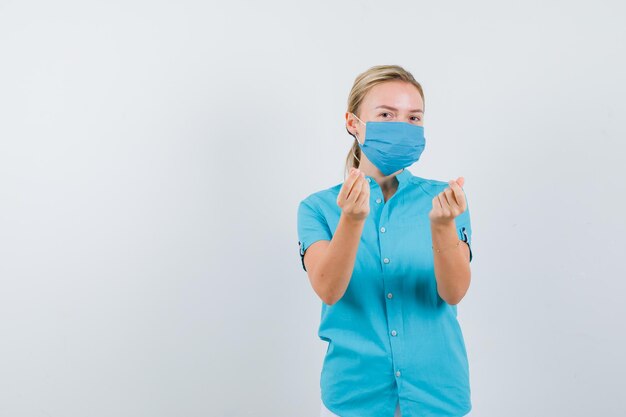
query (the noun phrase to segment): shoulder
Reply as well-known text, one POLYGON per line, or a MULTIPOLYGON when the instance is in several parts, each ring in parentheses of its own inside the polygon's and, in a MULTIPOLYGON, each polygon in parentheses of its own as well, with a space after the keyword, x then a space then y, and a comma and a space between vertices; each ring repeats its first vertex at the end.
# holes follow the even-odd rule
POLYGON ((414 187, 421 189, 425 193, 433 197, 434 197, 446 188, 448 187, 448 182, 435 179, 428 178, 417 176, 411 176, 410 181, 414 187))
POLYGON ((337 197, 342 184, 339 184, 328 188, 311 193, 301 200, 297 208, 298 216, 298 222, 304 224, 312 219, 316 221, 326 221, 326 219, 336 216, 340 209, 337 203, 337 197))
POLYGON ((343 183, 339 183, 330 187, 311 193, 304 198, 300 201, 300 205, 309 205, 314 207, 318 207, 330 204, 334 205, 336 204, 336 200, 343 183))

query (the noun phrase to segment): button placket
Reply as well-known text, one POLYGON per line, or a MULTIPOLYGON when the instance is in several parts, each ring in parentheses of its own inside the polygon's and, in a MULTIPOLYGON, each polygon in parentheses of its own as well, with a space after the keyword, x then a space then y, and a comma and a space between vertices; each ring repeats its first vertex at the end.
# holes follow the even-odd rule
POLYGON ((388 334, 390 338, 392 360, 396 369, 396 377, 400 376, 399 366, 401 366, 400 362, 402 355, 402 341, 398 339, 399 335, 398 328, 402 329, 403 323, 400 309, 401 309, 399 298, 396 302, 393 291, 396 277, 387 269, 391 266, 393 254, 386 251, 389 248, 393 248, 393 245, 389 246, 386 235, 388 231, 386 226, 382 226, 383 224, 387 225, 388 219, 388 205, 383 205, 379 222, 379 229, 380 255, 382 259, 385 294, 387 301, 386 305, 387 317, 388 334))
POLYGON ((391 350, 392 370, 400 387, 402 383, 400 379, 404 363, 403 359, 406 355, 403 337, 400 333, 405 327, 402 312, 403 297, 402 293, 398 292, 399 288, 397 283, 399 278, 395 267, 396 255, 395 249, 397 245, 393 245, 396 224, 389 219, 389 213, 393 206, 389 204, 397 200, 404 184, 400 183, 397 192, 387 201, 383 201, 382 190, 378 187, 371 187, 375 191, 374 198, 377 204, 373 207, 379 207, 383 210, 377 211, 377 219, 379 252, 384 289, 382 296, 386 298, 385 307, 387 314, 387 335, 391 350))
MULTIPOLYGON (((383 239, 379 237, 380 245, 380 253, 383 258, 382 260, 385 265, 389 264, 392 260, 388 256, 384 256, 387 246, 383 239)), ((387 217, 387 213, 389 206, 384 204, 380 217, 379 224, 384 224, 388 221, 387 217)), ((383 226, 379 226, 379 233, 386 233, 387 229, 383 226)))

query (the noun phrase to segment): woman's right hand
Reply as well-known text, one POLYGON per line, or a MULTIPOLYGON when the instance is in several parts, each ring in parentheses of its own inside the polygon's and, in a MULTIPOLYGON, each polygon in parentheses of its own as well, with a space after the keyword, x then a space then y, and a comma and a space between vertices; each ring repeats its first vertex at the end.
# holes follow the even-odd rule
POLYGON ((343 215, 353 220, 365 220, 369 213, 370 187, 363 172, 356 168, 351 168, 349 176, 345 181, 337 197, 337 204, 342 210, 343 215))

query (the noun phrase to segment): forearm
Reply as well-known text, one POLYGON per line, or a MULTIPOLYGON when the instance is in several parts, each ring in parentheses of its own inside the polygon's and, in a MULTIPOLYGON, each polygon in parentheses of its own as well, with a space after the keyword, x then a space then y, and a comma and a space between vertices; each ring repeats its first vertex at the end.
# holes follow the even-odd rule
POLYGON ((333 304, 341 298, 346 290, 353 272, 356 256, 365 220, 352 220, 342 214, 335 232, 323 256, 319 261, 314 270, 315 279, 322 290, 326 304, 333 304))
POLYGON ((458 239, 455 222, 445 224, 437 224, 431 223, 431 229, 433 246, 434 266, 435 275, 437 283, 437 290, 442 299, 451 304, 458 304, 466 293, 469 287, 471 275, 469 260, 469 249, 466 243, 458 239), (436 251, 441 248, 441 252, 436 251), (459 245, 455 247, 458 241, 459 245))

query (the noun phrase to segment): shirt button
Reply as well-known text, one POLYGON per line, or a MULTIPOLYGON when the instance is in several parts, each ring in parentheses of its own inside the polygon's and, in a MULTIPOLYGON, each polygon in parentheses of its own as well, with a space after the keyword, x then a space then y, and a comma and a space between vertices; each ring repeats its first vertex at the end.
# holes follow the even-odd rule
POLYGON ((386 232, 386 228, 385 227, 381 227, 380 230, 383 234, 384 233, 386 232))
POLYGON ((401 372, 398 370, 395 375, 398 377, 402 376, 401 375, 401 372))
POLYGON ((382 201, 382 199, 380 198, 378 198, 375 200, 377 204, 380 204, 382 201))
POLYGON ((392 330, 391 333, 392 336, 396 336, 397 335, 397 331, 396 330, 392 330))
POLYGON ((391 261, 387 258, 384 258, 383 261, 386 265, 387 264, 391 261))
POLYGON ((393 295, 392 293, 388 293, 387 296, 388 299, 390 299, 394 296, 393 295))

